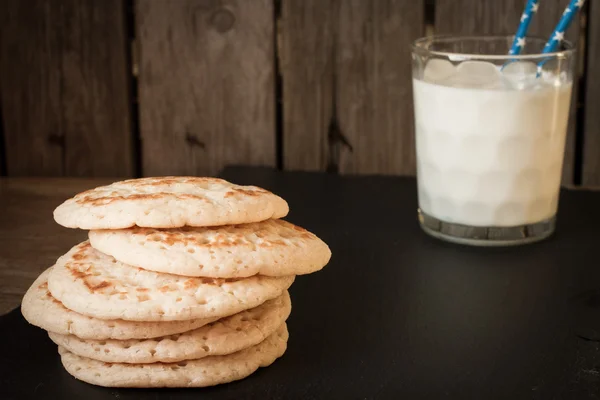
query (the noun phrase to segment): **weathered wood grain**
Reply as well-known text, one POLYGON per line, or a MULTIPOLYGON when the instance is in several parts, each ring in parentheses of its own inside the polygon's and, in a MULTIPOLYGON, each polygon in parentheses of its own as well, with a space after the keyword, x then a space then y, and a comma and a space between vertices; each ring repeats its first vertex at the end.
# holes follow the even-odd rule
POLYGON ((412 73, 410 43, 424 33, 423 1, 388 0, 382 1, 348 0, 340 3, 336 68, 338 83, 337 87, 338 111, 341 130, 353 147, 353 153, 342 153, 340 171, 344 173, 411 175, 415 173, 415 155, 412 88, 412 73))
POLYGON ((284 101, 284 165, 286 169, 324 170, 328 163, 329 143, 327 130, 333 114, 334 94, 337 107, 337 117, 342 133, 353 146, 353 152, 343 149, 340 159, 340 171, 346 173, 414 174, 415 169, 410 58, 409 43, 424 33, 423 1, 389 0, 372 2, 367 0, 327 1, 312 0, 308 1, 283 0, 281 22, 281 65, 284 101))
POLYGON ((128 177, 134 174, 131 121, 130 91, 131 79, 126 57, 129 44, 125 30, 124 5, 122 0, 112 0, 99 2, 91 0, 71 0, 61 9, 64 23, 62 42, 62 88, 61 95, 63 111, 63 129, 65 133, 65 151, 64 160, 66 173, 70 176, 109 176, 128 177))
POLYGON ((335 40, 335 26, 337 19, 338 0, 282 0, 281 8, 279 45, 278 49, 283 88, 283 161, 285 170, 325 170, 327 163, 328 144, 327 129, 332 115, 334 59, 333 44, 335 40))
MULTIPOLYGON (((3 123, 1 109, 0 107, 0 177, 5 176, 6 176, 6 163, 5 146, 3 128, 4 124, 3 123)), ((1 78, 0 80, 0 87, 1 85, 1 78)), ((0 105, 1 107, 1 102, 0 105)))
POLYGON ((269 0, 193 0, 171 1, 138 0, 136 4, 137 34, 140 55, 139 76, 139 103, 143 175, 186 174, 214 175, 224 164, 275 165, 274 31, 273 2, 269 0))
POLYGON ((56 56, 59 52, 59 34, 53 23, 57 10, 46 1, 34 1, 26 3, 18 0, 0 1, 0 77, 1 81, 0 94, 7 159, 7 173, 11 175, 60 175, 64 173, 62 141, 58 140, 62 135, 60 97, 60 61, 56 56))
POLYGON ((450 34, 454 35, 481 34, 514 34, 518 25, 520 16, 523 10, 524 4, 523 0, 505 0, 501 1, 491 0, 436 0, 434 28, 436 34, 450 34))
MULTIPOLYGON (((436 0, 435 19, 435 34, 472 35, 512 35, 516 32, 524 6, 525 2, 521 0, 436 0)), ((566 5, 564 1, 558 0, 546 0, 540 3, 540 6, 531 23, 528 35, 540 37, 544 39, 548 38, 563 12, 566 5)), ((562 181, 564 185, 572 185, 574 176, 576 121, 577 103, 577 85, 574 84, 570 116, 565 153, 562 181)), ((566 35, 569 40, 576 42, 579 35, 579 21, 574 21, 566 35)))
POLYGON ((0 75, 2 80, 0 98, 4 121, 7 173, 12 176, 32 175, 47 176, 130 176, 133 172, 129 87, 130 83, 126 58, 127 39, 125 33, 124 9, 122 0, 93 1, 63 0, 34 0, 25 2, 18 0, 7 0, 0 3, 0 75))
POLYGON ((23 295, 35 278, 44 270, 53 265, 57 258, 87 237, 87 231, 64 228, 55 223, 52 216, 53 209, 66 199, 79 192, 101 185, 110 183, 112 180, 100 179, 77 179, 69 178, 43 179, 21 178, 0 178, 0 255, 0 315, 9 311, 19 305, 23 295))
POLYGON ((586 90, 585 99, 585 111, 584 134, 583 141, 584 147, 582 177, 582 184, 585 186, 600 186, 600 114, 598 111, 598 104, 600 104, 600 80, 598 74, 598 69, 600 66, 600 3, 597 1, 590 1, 588 7, 589 13, 587 19, 588 26, 587 61, 587 75, 585 85, 586 90))

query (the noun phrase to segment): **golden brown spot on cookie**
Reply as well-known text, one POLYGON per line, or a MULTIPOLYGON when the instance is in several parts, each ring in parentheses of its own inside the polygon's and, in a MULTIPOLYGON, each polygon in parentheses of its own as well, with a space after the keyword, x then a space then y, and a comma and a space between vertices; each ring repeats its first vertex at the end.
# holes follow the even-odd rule
POLYGON ((86 258, 86 254, 84 253, 83 249, 80 249, 71 256, 73 260, 78 261, 82 260, 82 259, 86 258))
MULTIPOLYGON (((196 245, 203 246, 211 244, 210 243, 210 241, 208 239, 199 237, 200 238, 190 238, 190 240, 189 241, 196 244, 196 245)), ((211 246, 207 246, 209 247, 211 246)))
POLYGON ((205 202, 209 202, 209 201, 206 197, 201 195, 197 195, 191 194, 182 193, 180 194, 176 194, 177 198, 184 200, 200 200, 205 202))
POLYGON ((148 292, 149 290, 149 289, 144 287, 143 287, 136 288, 136 291, 141 292, 148 292))
POLYGON ((170 286, 169 285, 166 285, 162 286, 159 290, 163 293, 164 293, 168 292, 172 290, 170 286))
POLYGON ((159 235, 154 235, 150 237, 149 240, 158 242, 162 240, 162 237, 159 235))
POLYGON ((226 192, 224 198, 233 197, 233 196, 242 195, 249 196, 253 197, 258 196, 265 194, 269 194, 271 193, 263 189, 258 188, 251 190, 244 189, 238 188, 231 188, 230 191, 226 192))
POLYGON ((150 300, 150 296, 149 296, 145 294, 141 295, 138 295, 137 298, 139 302, 144 302, 150 300))
POLYGON ((132 232, 133 234, 144 235, 148 235, 152 234, 156 232, 156 229, 150 228, 141 227, 137 226, 135 226, 131 228, 126 229, 132 232))
POLYGON ((47 282, 45 282, 41 284, 37 287, 40 289, 47 289, 48 285, 47 282))
POLYGON ((187 252, 191 254, 195 253, 195 250, 193 248, 189 248, 188 250, 187 248, 187 252))
MULTIPOLYGON (((187 279, 184 283, 184 288, 187 289, 191 289, 195 288, 199 286, 199 282, 197 280, 193 279, 187 279)), ((202 282, 203 283, 204 283, 203 279, 202 282)))
POLYGON ((162 241, 165 244, 169 246, 173 246, 176 243, 181 242, 178 237, 180 235, 174 234, 166 234, 162 241))
POLYGON ((202 285, 203 284, 214 285, 218 284, 218 281, 214 278, 201 278, 202 285))
POLYGON ((74 268, 69 265, 64 266, 75 279, 84 279, 90 275, 84 272, 74 268))
POLYGON ((96 196, 93 192, 77 200, 78 203, 82 203, 94 206, 110 204, 114 202, 127 200, 128 201, 135 200, 156 199, 160 199, 165 197, 166 193, 151 193, 122 195, 118 195, 117 192, 113 192, 114 194, 96 196))
POLYGON ((96 291, 112 286, 112 283, 107 281, 103 281, 98 284, 94 285, 86 280, 84 278, 84 282, 83 282, 88 289, 93 292, 96 291))

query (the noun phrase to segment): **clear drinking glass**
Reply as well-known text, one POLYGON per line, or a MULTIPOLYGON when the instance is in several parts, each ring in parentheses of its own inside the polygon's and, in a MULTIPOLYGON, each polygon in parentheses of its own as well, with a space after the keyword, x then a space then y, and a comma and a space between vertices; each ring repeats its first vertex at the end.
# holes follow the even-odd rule
POLYGON ((439 37, 419 38, 412 46, 414 111, 415 115, 419 209, 419 220, 423 229, 433 236, 454 242, 483 246, 520 244, 540 240, 549 236, 554 231, 560 186, 575 60, 573 45, 564 41, 559 52, 540 54, 546 40, 528 37, 520 55, 507 55, 514 37, 439 37))

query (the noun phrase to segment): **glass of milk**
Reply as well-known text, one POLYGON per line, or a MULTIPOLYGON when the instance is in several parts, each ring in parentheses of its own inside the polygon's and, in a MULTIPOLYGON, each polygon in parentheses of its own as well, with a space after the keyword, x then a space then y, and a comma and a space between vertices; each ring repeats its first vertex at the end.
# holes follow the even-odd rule
POLYGON ((415 114, 419 219, 422 228, 432 236, 458 243, 487 246, 520 244, 537 241, 547 237, 554 232, 557 209, 574 70, 574 47, 563 41, 561 51, 540 55, 546 40, 527 38, 518 56, 507 55, 514 37, 439 37, 419 38, 412 47, 414 110, 415 114))

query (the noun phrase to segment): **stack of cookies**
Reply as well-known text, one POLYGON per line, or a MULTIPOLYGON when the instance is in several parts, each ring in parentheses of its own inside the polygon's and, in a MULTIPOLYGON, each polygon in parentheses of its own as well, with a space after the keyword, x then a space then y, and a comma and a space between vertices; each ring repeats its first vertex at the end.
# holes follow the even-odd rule
POLYGON ((288 337, 286 321, 292 309, 288 289, 297 275, 319 271, 329 260, 331 253, 326 244, 309 232, 280 219, 288 213, 288 203, 272 193, 254 186, 240 186, 215 178, 165 177, 122 181, 81 193, 63 203, 54 212, 55 221, 64 226, 89 230, 89 240, 77 245, 57 260, 56 264, 41 274, 26 293, 22 303, 22 313, 30 323, 45 329, 56 344, 66 370, 75 377, 91 384, 113 387, 203 387, 241 379, 274 362, 286 350, 288 337))

